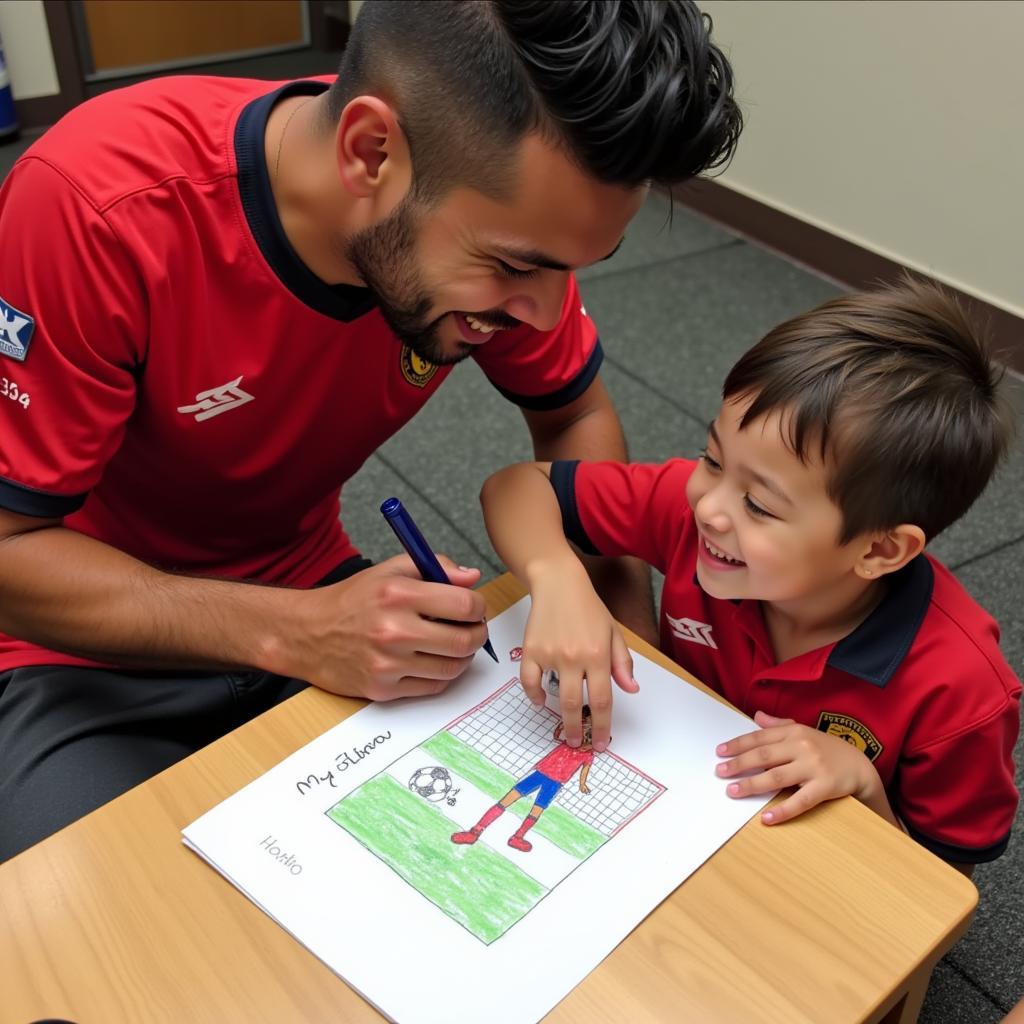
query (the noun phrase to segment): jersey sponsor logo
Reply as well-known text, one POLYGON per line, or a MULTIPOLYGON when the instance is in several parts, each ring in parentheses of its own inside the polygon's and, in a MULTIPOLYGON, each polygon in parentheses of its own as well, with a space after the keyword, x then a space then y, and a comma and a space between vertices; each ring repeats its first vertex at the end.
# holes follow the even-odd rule
POLYGON ((243 377, 239 376, 234 380, 222 385, 197 393, 195 404, 177 407, 177 411, 182 414, 195 414, 195 421, 202 422, 254 400, 254 396, 246 392, 239 386, 243 377))
POLYGON ((415 353, 407 346, 403 344, 400 355, 400 362, 402 373, 407 382, 414 386, 422 388, 430 381, 437 371, 437 366, 423 359, 415 353))
POLYGON ((854 746, 872 761, 876 760, 884 748, 871 731, 861 722, 851 717, 837 713, 821 712, 816 726, 818 730, 837 737, 854 746))
POLYGON ((690 618, 673 618, 670 614, 666 616, 674 636, 681 639, 717 650, 718 646, 712 636, 712 626, 690 618))
POLYGON ((22 362, 25 360, 35 326, 34 320, 30 315, 15 308, 0 298, 0 353, 22 362))

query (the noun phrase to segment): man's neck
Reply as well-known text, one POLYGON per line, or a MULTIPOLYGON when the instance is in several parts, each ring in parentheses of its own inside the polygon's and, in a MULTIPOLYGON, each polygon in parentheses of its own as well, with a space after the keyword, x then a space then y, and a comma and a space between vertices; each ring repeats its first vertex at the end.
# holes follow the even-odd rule
POLYGON ((290 96, 275 105, 268 118, 264 140, 264 150, 273 197, 284 233, 295 252, 310 271, 327 284, 364 284, 340 251, 338 239, 343 235, 345 220, 337 177, 333 134, 321 129, 322 96, 290 96))

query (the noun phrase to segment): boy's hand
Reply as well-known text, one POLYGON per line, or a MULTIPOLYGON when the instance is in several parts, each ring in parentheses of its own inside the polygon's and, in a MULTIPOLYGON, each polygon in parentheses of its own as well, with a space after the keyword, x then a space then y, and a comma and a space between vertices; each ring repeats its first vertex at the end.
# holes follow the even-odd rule
POLYGON ((720 777, 731 778, 744 772, 755 771, 760 773, 734 781, 726 788, 729 796, 738 798, 793 786, 799 787, 798 791, 778 806, 764 813, 761 819, 767 824, 777 824, 796 817, 822 802, 849 794, 886 816, 878 805, 880 798, 888 809, 881 781, 873 765, 861 751, 841 739, 787 719, 777 718, 758 710, 753 720, 762 728, 719 745, 715 750, 718 755, 730 759, 719 764, 715 770, 720 777))
POLYGON ((534 575, 531 588, 532 608, 524 636, 520 678, 528 698, 538 706, 545 702, 541 679, 544 670, 553 669, 557 672, 565 742, 574 748, 581 745, 583 738, 581 709, 585 702, 590 705, 593 748, 597 751, 605 750, 611 738, 612 680, 625 692, 637 692, 639 687, 633 678, 632 660, 620 629, 595 592, 583 567, 574 559, 534 575))

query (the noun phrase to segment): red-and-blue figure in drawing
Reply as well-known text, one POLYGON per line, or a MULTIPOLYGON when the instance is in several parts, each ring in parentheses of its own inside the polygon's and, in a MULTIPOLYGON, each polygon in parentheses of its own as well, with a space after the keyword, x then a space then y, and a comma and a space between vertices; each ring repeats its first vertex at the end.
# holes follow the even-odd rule
MULTIPOLYGON (((508 842, 509 846, 524 853, 532 850, 532 845, 524 836, 530 830, 561 789, 580 770, 579 791, 586 796, 591 792, 586 782, 593 759, 590 706, 584 705, 582 711, 583 739, 580 747, 575 748, 562 741, 539 761, 532 772, 517 782, 500 801, 490 807, 472 829, 454 833, 451 838, 453 843, 466 846, 475 843, 485 829, 503 814, 506 809, 524 796, 537 791, 535 801, 528 815, 508 842)), ((553 739, 559 742, 564 728, 560 721, 553 733, 553 739)))

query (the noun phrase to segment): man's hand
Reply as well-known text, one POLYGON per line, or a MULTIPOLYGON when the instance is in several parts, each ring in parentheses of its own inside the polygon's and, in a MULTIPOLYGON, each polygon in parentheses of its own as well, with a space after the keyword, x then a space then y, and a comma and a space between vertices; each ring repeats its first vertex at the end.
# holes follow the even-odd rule
POLYGON ((761 816, 766 824, 776 824, 792 819, 823 802, 847 795, 852 795, 895 824, 895 818, 889 806, 877 770, 861 751, 838 737, 758 711, 753 720, 762 728, 719 745, 716 749, 718 756, 730 758, 717 766, 716 771, 721 778, 731 778, 746 772, 758 772, 727 785, 728 796, 739 798, 794 786, 799 791, 761 816))
POLYGON ((524 636, 520 678, 527 696, 536 706, 545 703, 541 680, 544 670, 553 669, 558 673, 561 711, 565 727, 565 743, 578 748, 583 740, 582 705, 588 702, 591 712, 593 748, 598 751, 606 749, 611 737, 612 679, 624 691, 632 693, 640 689, 633 677, 632 660, 620 629, 596 593, 579 561, 575 557, 531 574, 532 606, 524 636), (586 684, 586 702, 584 698, 584 680, 586 684))
POLYGON ((407 555, 400 555, 327 587, 296 593, 287 628, 261 660, 270 671, 303 679, 329 692, 381 701, 440 692, 467 668, 486 638, 484 597, 466 588, 479 581, 479 570, 460 568, 444 557, 439 557, 453 585, 424 582, 407 555))

